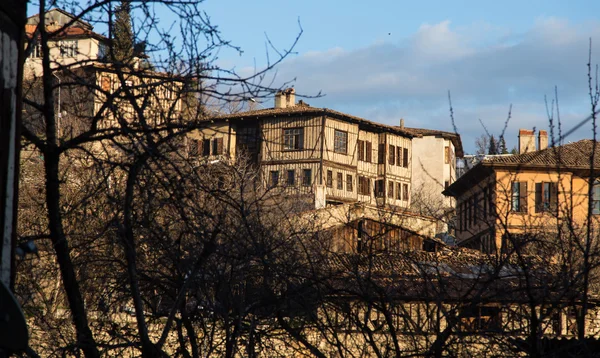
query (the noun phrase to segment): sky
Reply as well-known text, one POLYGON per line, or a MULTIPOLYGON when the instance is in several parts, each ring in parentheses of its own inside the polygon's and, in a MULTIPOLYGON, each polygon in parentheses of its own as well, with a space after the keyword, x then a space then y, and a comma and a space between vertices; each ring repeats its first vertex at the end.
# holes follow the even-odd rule
MULTIPOLYGON (((511 116, 504 136, 509 147, 517 145, 518 128, 550 129, 546 102, 550 108, 557 89, 562 132, 566 132, 591 114, 587 77, 587 67, 590 37, 592 41, 593 64, 600 63, 600 1, 372 1, 368 2, 326 1, 261 1, 207 0, 203 6, 224 37, 243 48, 243 55, 222 53, 219 59, 221 65, 245 74, 266 63, 265 49, 266 35, 279 50, 291 44, 302 26, 303 32, 293 54, 277 68, 276 85, 295 79, 293 85, 298 93, 309 96, 323 93, 322 97, 304 99, 312 106, 329 108, 386 124, 397 125, 402 117, 406 126, 454 131, 450 116, 448 96, 450 90, 456 128, 468 153, 475 152, 475 138, 487 131, 497 137, 501 134, 512 106, 511 116)), ((588 123, 566 138, 566 142, 592 137, 592 124, 588 123)))
MULTIPOLYGON (((249 0, 205 0, 201 7, 218 27, 223 37, 242 49, 244 53, 224 50, 219 53, 217 65, 245 75, 267 64, 267 51, 271 59, 276 54, 267 45, 267 39, 279 50, 289 48, 302 28, 302 33, 293 53, 272 73, 273 85, 280 86, 289 81, 311 106, 329 108, 389 125, 398 125, 401 117, 407 126, 451 131, 458 130, 466 153, 475 152, 475 139, 487 130, 497 137, 502 133, 511 107, 510 118, 504 135, 509 149, 517 144, 518 128, 550 129, 548 110, 557 91, 562 131, 566 132, 591 114, 587 67, 590 37, 592 41, 592 65, 600 62, 600 1, 505 0, 501 1, 371 1, 367 2, 314 0, 295 1, 249 0), (455 122, 454 127, 450 117, 448 96, 450 91, 455 122)), ((566 138, 566 142, 592 137, 592 124, 588 123, 566 138)), ((168 24, 176 20, 159 12, 162 22, 168 24)), ((273 107, 270 100, 262 104, 266 107, 273 107)), ((558 132, 555 114, 554 131, 558 132)))

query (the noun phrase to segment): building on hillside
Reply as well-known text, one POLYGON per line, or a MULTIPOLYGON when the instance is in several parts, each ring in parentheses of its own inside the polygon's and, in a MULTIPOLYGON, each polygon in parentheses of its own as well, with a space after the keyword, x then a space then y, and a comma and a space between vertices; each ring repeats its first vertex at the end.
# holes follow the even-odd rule
POLYGON ((537 152, 531 144, 534 140, 533 131, 521 130, 519 144, 521 154, 506 156, 496 156, 484 159, 446 189, 443 194, 456 198, 457 204, 457 228, 456 233, 458 244, 491 253, 509 251, 517 238, 525 239, 529 235, 550 235, 556 237, 557 233, 566 225, 575 233, 596 222, 600 213, 600 180, 589 180, 598 176, 597 171, 600 167, 600 146, 597 142, 585 140, 554 147, 547 147, 547 131, 540 131, 538 139, 539 145, 537 152), (591 205, 591 218, 588 214, 588 205, 591 205), (593 167, 590 158, 594 158, 593 167))
MULTIPOLYGON (((51 68, 55 69, 62 66, 71 68, 85 65, 95 62, 102 61, 106 58, 108 38, 93 31, 92 25, 61 9, 55 8, 46 12, 45 19, 46 29, 50 34, 48 43, 50 54, 51 68)), ((25 33, 30 43, 35 43, 28 58, 26 59, 24 69, 24 78, 40 77, 42 73, 42 52, 39 35, 35 33, 40 20, 39 13, 28 18, 25 27, 25 33)))
MULTIPOLYGON (((55 109, 59 137, 69 138, 93 128, 102 130, 119 126, 119 120, 134 126, 140 125, 148 128, 167 123, 195 118, 199 113, 198 101, 194 93, 198 84, 196 80, 153 70, 146 60, 140 57, 134 57, 131 64, 117 68, 107 58, 108 39, 102 35, 95 32, 90 24, 61 9, 52 9, 45 14, 46 29, 49 33, 48 43, 51 60, 52 79, 56 87, 54 91, 55 109)), ((25 64, 25 78, 22 90, 31 101, 41 100, 42 94, 41 76, 42 72, 41 48, 36 30, 40 19, 38 14, 27 19, 25 31, 30 43, 35 45, 25 64)), ((37 111, 25 105, 25 123, 35 124, 37 111)))
POLYGON ((296 104, 294 89, 288 89, 276 95, 274 108, 239 113, 219 116, 208 121, 204 129, 199 130, 188 138, 189 155, 204 160, 235 159, 243 155, 260 168, 263 183, 267 187, 278 187, 290 193, 298 193, 310 198, 316 209, 327 205, 357 202, 381 206, 389 206, 405 209, 410 207, 412 149, 410 140, 416 135, 402 128, 380 124, 347 114, 324 108, 311 107, 301 101, 296 104))
MULTIPOLYGON (((412 188, 411 193, 413 209, 417 212, 441 218, 452 213, 454 209, 454 199, 443 195, 442 191, 448 188, 456 179, 456 167, 457 159, 464 156, 460 134, 430 129, 404 127, 404 119, 399 127, 404 128, 415 135, 412 140, 412 188)), ((447 220, 442 220, 443 224, 439 231, 448 231, 447 220)))

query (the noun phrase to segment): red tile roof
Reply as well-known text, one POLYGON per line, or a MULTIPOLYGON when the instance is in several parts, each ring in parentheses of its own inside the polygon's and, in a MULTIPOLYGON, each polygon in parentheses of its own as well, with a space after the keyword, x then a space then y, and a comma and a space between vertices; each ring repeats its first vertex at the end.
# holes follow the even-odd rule
POLYGON ((592 140, 581 140, 576 142, 554 147, 550 147, 544 150, 509 156, 498 156, 484 159, 481 165, 490 166, 500 166, 505 165, 509 166, 540 167, 549 168, 556 167, 574 169, 583 169, 590 168, 592 154, 594 154, 594 168, 600 168, 600 142, 595 142, 592 140))
MULTIPOLYGON (((92 31, 84 28, 71 26, 55 34, 53 38, 89 38, 87 37, 95 38, 101 40, 107 40, 107 38, 102 35, 92 31)), ((25 31, 27 38, 31 39, 33 36, 38 25, 31 24, 27 24, 25 27, 25 31)), ((52 32, 57 31, 62 28, 58 26, 48 26, 47 29, 48 32, 52 32)))

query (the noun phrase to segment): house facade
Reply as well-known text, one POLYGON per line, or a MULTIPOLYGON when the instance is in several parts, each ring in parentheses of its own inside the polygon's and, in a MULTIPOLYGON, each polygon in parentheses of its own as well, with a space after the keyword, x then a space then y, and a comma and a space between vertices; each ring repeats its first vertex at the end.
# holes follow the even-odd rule
POLYGON ((296 104, 294 90, 290 89, 277 94, 274 108, 221 116, 211 119, 206 126, 187 138, 190 156, 197 156, 201 160, 212 161, 222 159, 233 160, 244 156, 260 168, 263 184, 268 188, 277 187, 290 193, 303 194, 314 197, 314 203, 317 208, 332 204, 359 202, 378 206, 387 205, 406 209, 410 207, 412 142, 413 134, 405 129, 376 123, 364 119, 328 109, 311 107, 303 102, 296 104))
MULTIPOLYGON (((412 204, 415 211, 440 218, 445 214, 453 212, 455 205, 455 199, 442 194, 456 179, 456 168, 457 158, 462 158, 464 154, 460 135, 454 133, 428 129, 404 127, 416 136, 412 140, 413 157, 412 164, 412 204)), ((447 225, 443 225, 442 231, 447 231, 447 225)), ((401 129, 404 125, 404 120, 401 120, 401 129)))
MULTIPOLYGON (((72 68, 86 65, 96 61, 101 61, 106 57, 108 39, 104 36, 93 31, 93 26, 86 22, 61 9, 56 8, 46 12, 45 17, 46 30, 50 33, 48 43, 51 60, 50 64, 53 69, 63 66, 72 68)), ((39 13, 28 18, 25 27, 25 32, 29 42, 34 44, 30 54, 24 63, 24 78, 38 77, 42 76, 42 51, 39 39, 35 31, 40 21, 39 13)))
POLYGON ((538 150, 526 143, 533 140, 533 132, 522 130, 520 134, 520 147, 528 147, 521 154, 486 158, 462 176, 443 193, 456 199, 457 211, 457 241, 460 245, 478 249, 489 253, 510 251, 512 238, 536 235, 540 236, 549 235, 554 237, 566 227, 574 233, 596 223, 600 209, 600 181, 596 180, 597 172, 600 167, 600 146, 589 139, 554 147, 547 148, 547 134, 543 130, 538 137, 538 150), (594 158, 593 167, 590 158, 594 158))

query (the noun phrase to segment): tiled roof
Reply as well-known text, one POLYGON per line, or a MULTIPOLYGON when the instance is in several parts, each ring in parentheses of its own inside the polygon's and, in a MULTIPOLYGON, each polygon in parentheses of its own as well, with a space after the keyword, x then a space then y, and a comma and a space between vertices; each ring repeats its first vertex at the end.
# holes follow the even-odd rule
MULTIPOLYGON (((87 29, 80 27, 71 26, 66 28, 55 35, 56 38, 66 38, 70 37, 75 38, 89 37, 96 38, 103 40, 107 40, 107 38, 102 35, 87 29)), ((25 31, 27 38, 31 39, 38 25, 33 24, 25 24, 25 31)), ((59 30, 62 27, 56 26, 48 26, 46 31, 51 32, 59 30)))
POLYGON ((417 136, 440 136, 443 138, 451 140, 455 148, 457 157, 463 157, 464 153, 460 136, 458 133, 449 132, 440 130, 419 128, 414 128, 404 127, 404 129, 413 133, 417 136))
POLYGON ((600 142, 595 143, 591 140, 582 140, 556 147, 551 147, 544 150, 521 154, 508 156, 497 156, 484 159, 482 164, 486 166, 508 165, 511 166, 544 167, 548 168, 555 167, 579 169, 589 168, 592 155, 594 152, 594 168, 600 168, 600 142))
POLYGON ((415 133, 399 127, 387 125, 367 120, 362 118, 326 108, 312 107, 306 104, 298 104, 292 107, 282 108, 270 108, 243 112, 218 116, 213 119, 246 119, 264 117, 289 116, 312 115, 324 115, 345 120, 372 127, 377 128, 383 131, 389 131, 409 137, 414 137, 415 133))

